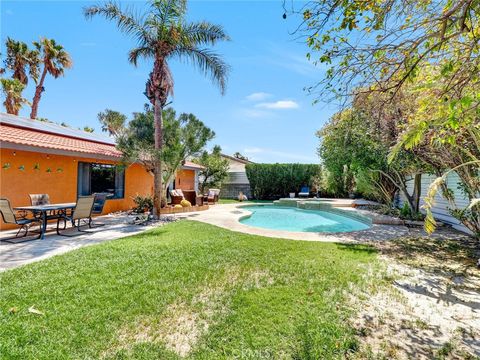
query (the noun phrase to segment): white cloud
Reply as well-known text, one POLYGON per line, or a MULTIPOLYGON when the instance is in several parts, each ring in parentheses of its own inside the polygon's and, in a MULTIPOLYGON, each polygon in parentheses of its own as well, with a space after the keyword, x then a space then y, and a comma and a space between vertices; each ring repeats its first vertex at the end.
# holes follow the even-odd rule
POLYGON ((299 104, 297 102, 290 100, 278 100, 280 101, 270 102, 264 102, 256 105, 254 106, 258 108, 269 109, 294 109, 299 108, 299 104))
POLYGON ((263 92, 256 92, 246 96, 246 99, 249 101, 263 101, 267 99, 272 97, 273 95, 269 93, 263 92))

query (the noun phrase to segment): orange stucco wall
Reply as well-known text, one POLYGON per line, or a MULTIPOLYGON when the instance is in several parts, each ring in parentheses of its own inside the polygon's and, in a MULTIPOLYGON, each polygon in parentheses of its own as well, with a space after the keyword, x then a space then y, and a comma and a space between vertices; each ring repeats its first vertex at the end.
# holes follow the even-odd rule
POLYGON ((184 190, 194 190, 195 188, 195 183, 194 185, 195 177, 195 171, 193 170, 180 170, 176 172, 175 181, 175 187, 184 190))
MULTIPOLYGON (((48 194, 52 203, 75 202, 77 197, 78 161, 112 164, 115 162, 84 158, 46 154, 42 153, 4 149, 0 149, 0 197, 5 197, 10 200, 12 207, 30 205, 29 193, 44 193, 48 194), (33 168, 38 162, 39 170, 33 168), (9 164, 10 168, 5 168, 5 164, 9 164)), ((137 194, 144 195, 153 193, 153 177, 140 164, 134 164, 125 169, 125 195, 123 199, 108 199, 105 205, 103 213, 108 213, 132 208, 134 204, 131 198, 137 194)), ((11 226, 4 225, 3 220, 0 224, 0 229, 6 229, 11 226)))

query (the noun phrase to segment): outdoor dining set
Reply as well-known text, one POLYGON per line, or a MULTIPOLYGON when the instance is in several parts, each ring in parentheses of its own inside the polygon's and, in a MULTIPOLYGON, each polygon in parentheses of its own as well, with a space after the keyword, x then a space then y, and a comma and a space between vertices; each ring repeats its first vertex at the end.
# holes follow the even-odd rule
POLYGON ((88 196, 79 196, 76 203, 51 203, 48 194, 29 194, 31 206, 23 206, 12 208, 9 200, 5 198, 0 198, 0 213, 4 223, 18 225, 19 229, 15 236, 0 240, 2 241, 15 243, 24 238, 30 233, 38 233, 37 237, 22 241, 38 239, 44 239, 47 228, 48 221, 56 221, 56 231, 58 235, 67 236, 75 236, 75 234, 68 234, 62 231, 66 230, 68 222, 80 233, 88 231, 82 229, 82 225, 91 228, 103 225, 101 224, 93 224, 92 216, 95 214, 101 214, 109 194, 99 193, 88 196), (38 230, 30 230, 36 225, 38 226, 38 230))

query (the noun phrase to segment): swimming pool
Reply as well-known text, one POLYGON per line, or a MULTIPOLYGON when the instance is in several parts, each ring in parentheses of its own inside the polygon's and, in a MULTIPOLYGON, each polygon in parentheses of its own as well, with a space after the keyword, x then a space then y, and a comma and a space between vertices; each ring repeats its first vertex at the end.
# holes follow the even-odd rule
POLYGON ((320 210, 306 210, 297 208, 271 205, 255 205, 251 206, 241 207, 252 212, 251 216, 245 217, 239 220, 243 224, 256 227, 278 230, 301 232, 348 232, 368 229, 370 225, 358 220, 332 212, 320 210))

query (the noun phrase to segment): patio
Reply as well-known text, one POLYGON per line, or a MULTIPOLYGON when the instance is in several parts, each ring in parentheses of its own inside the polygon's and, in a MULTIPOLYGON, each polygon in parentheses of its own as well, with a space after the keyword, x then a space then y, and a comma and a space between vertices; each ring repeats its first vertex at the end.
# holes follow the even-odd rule
MULTIPOLYGON (((18 243, 9 243, 0 241, 0 271, 3 271, 41 260, 73 250, 83 247, 121 238, 131 235, 135 235, 153 227, 158 226, 158 223, 152 225, 144 226, 129 223, 128 215, 108 215, 95 218, 95 222, 106 224, 102 227, 88 230, 90 233, 80 233, 80 235, 73 237, 60 236, 49 231, 43 240, 40 239, 18 243)), ((18 230, 3 231, 0 238, 4 238, 12 236, 18 230)), ((49 230, 54 224, 49 224, 49 230)))

